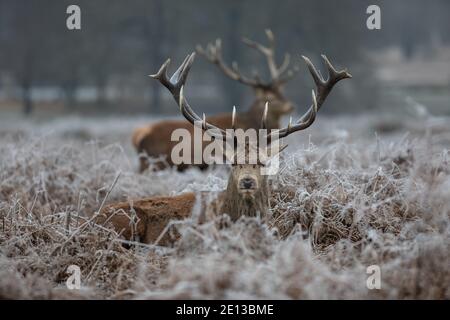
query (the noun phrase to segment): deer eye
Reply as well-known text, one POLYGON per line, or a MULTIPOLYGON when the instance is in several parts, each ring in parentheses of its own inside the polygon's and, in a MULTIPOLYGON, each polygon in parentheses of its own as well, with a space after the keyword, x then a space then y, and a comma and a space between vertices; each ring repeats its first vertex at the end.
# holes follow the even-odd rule
POLYGON ((253 168, 256 169, 256 165, 254 163, 253 168))

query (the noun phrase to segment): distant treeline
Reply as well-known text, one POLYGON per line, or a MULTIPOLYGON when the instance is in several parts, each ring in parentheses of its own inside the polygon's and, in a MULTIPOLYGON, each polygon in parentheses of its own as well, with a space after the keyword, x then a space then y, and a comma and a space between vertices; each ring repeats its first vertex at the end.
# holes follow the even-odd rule
MULTIPOLYGON (((293 62, 299 64, 303 71, 288 87, 288 95, 299 101, 307 101, 312 83, 300 58, 300 54, 308 55, 320 66, 320 54, 324 53, 338 66, 347 66, 356 79, 344 90, 337 90, 332 101, 349 109, 375 106, 378 86, 373 76, 373 66, 368 62, 366 52, 395 44, 401 46, 405 58, 411 57, 418 46, 431 45, 436 38, 445 43, 450 41, 450 20, 445 16, 450 10, 450 1, 438 0, 427 3, 419 0, 377 1, 381 8, 382 30, 371 31, 366 28, 366 9, 371 1, 325 1, 321 0, 263 1, 232 1, 118 0, 79 0, 75 3, 81 8, 81 30, 68 30, 66 26, 66 8, 75 2, 62 0, 0 0, 0 100, 19 102, 25 114, 31 114, 37 105, 46 101, 55 101, 68 110, 76 110, 86 104, 100 111, 115 110, 157 113, 163 112, 165 92, 159 83, 146 76, 155 71, 170 56, 176 65, 199 44, 204 45, 218 38, 222 38, 224 61, 237 61, 242 72, 251 75, 255 68, 263 78, 269 73, 263 58, 240 42, 243 36, 265 43, 264 29, 269 28, 275 33, 277 44, 277 59, 281 60, 286 52, 291 53, 293 62)), ((247 88, 226 78, 213 66, 198 56, 189 83, 197 101, 212 111, 228 110, 231 105, 245 105, 252 95, 247 88)))

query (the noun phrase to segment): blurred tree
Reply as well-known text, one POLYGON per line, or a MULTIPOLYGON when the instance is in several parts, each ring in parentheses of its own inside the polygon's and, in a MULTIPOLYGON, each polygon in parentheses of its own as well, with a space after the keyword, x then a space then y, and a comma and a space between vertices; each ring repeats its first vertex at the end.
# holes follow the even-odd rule
MULTIPOLYGON (((162 0, 154 0, 153 10, 149 11, 152 13, 151 18, 148 18, 149 22, 144 29, 144 34, 152 65, 159 65, 167 56, 165 45, 166 35, 165 6, 162 0)), ((161 113, 161 85, 155 81, 151 81, 152 100, 149 110, 156 113, 161 113)))
MULTIPOLYGON (((67 108, 73 110, 84 105, 76 101, 79 88, 95 89, 97 99, 91 107, 101 110, 116 103, 118 110, 138 110, 142 107, 153 113, 162 113, 164 104, 161 98, 164 92, 160 85, 145 76, 157 69, 168 56, 179 61, 198 44, 205 44, 218 38, 223 38, 224 59, 229 63, 236 60, 244 73, 251 74, 253 68, 263 73, 267 68, 262 57, 245 47, 240 41, 243 36, 264 42, 264 29, 271 28, 276 34, 278 61, 285 52, 291 52, 293 63, 299 63, 305 72, 287 86, 288 92, 297 101, 306 100, 312 82, 300 59, 300 54, 309 55, 319 67, 319 53, 325 53, 339 66, 347 66, 358 80, 348 82, 343 90, 336 90, 331 100, 352 110, 359 107, 352 103, 357 100, 359 105, 376 106, 377 84, 372 66, 367 59, 367 51, 393 45, 401 47, 406 56, 412 56, 419 50, 426 52, 450 41, 448 12, 450 1, 438 0, 425 4, 419 0, 379 1, 382 12, 382 29, 376 32, 367 30, 365 22, 367 5, 372 4, 371 0, 333 2, 322 0, 289 0, 283 1, 259 0, 216 2, 204 0, 178 2, 174 0, 130 0, 125 4, 119 0, 78 0, 82 15, 82 30, 70 31, 65 27, 66 7, 73 2, 69 0, 44 0, 31 2, 26 0, 0 0, 0 37, 2 44, 0 55, 1 74, 9 74, 17 86, 23 112, 30 115, 37 101, 33 93, 44 86, 58 89, 67 108), (118 97, 122 94, 128 98, 118 104, 118 97)), ((220 99, 215 97, 207 112, 218 112, 251 97, 251 92, 236 82, 228 79, 202 59, 197 59, 196 72, 191 75, 190 83, 197 96, 212 99, 204 90, 219 85, 220 99)))
POLYGON ((7 62, 5 67, 14 77, 19 87, 23 113, 27 115, 31 114, 34 108, 32 96, 32 91, 33 87, 39 79, 39 72, 42 71, 42 63, 45 59, 46 47, 47 42, 44 36, 48 30, 46 24, 42 19, 45 14, 43 7, 49 1, 44 1, 40 3, 23 0, 19 0, 12 2, 8 2, 11 28, 11 33, 4 47, 4 58, 7 62))
MULTIPOLYGON (((225 28, 226 32, 225 37, 225 46, 224 44, 225 53, 224 58, 228 61, 241 61, 241 39, 243 35, 241 34, 242 8, 242 1, 236 0, 228 1, 228 7, 226 13, 226 20, 229 26, 225 28)), ((240 95, 241 91, 234 82, 226 77, 222 77, 223 89, 225 98, 225 102, 229 107, 238 103, 240 103, 241 97, 240 95)))
POLYGON ((145 76, 150 72, 154 71, 167 59, 168 53, 168 41, 169 35, 167 31, 169 23, 166 18, 167 6, 167 1, 159 0, 146 1, 138 0, 135 7, 122 13, 125 17, 122 24, 122 31, 125 36, 135 40, 138 44, 130 45, 129 50, 139 51, 137 56, 139 64, 134 66, 145 80, 148 84, 144 87, 150 87, 150 98, 147 109, 151 113, 162 113, 161 102, 161 95, 162 91, 161 86, 157 81, 152 81, 145 76))

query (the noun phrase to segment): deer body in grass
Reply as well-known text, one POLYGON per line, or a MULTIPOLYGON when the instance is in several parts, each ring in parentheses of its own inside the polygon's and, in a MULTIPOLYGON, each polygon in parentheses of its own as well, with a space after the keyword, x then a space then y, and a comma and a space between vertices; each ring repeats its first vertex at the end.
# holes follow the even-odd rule
MULTIPOLYGON (((284 95, 284 86, 297 72, 298 68, 289 69, 290 61, 290 56, 286 54, 283 63, 278 66, 275 61, 275 40, 272 33, 267 29, 266 33, 269 40, 269 46, 264 46, 251 40, 243 38, 243 42, 263 54, 266 59, 270 74, 270 82, 264 82, 258 76, 248 77, 242 74, 235 63, 230 67, 224 62, 222 56, 221 41, 217 40, 214 44, 208 44, 205 50, 198 45, 197 51, 209 61, 215 65, 228 77, 252 88, 255 94, 255 100, 248 110, 237 114, 235 126, 245 130, 250 128, 258 129, 264 109, 265 102, 269 102, 270 106, 267 116, 267 125, 269 129, 279 128, 281 119, 285 115, 293 112, 293 105, 284 95)), ((140 173, 148 167, 148 157, 165 157, 166 162, 156 162, 156 169, 161 169, 167 165, 171 166, 175 165, 170 158, 171 151, 177 142, 171 140, 171 134, 175 129, 182 128, 192 132, 193 128, 191 123, 181 120, 166 120, 138 128, 133 132, 132 142, 140 157, 140 173)), ((208 122, 222 129, 231 128, 231 114, 223 113, 206 118, 208 122)), ((166 71, 169 61, 168 59, 156 76, 166 71)), ((180 170, 185 169, 190 164, 183 164, 176 166, 180 170)), ((203 168, 208 167, 204 162, 196 166, 203 168)), ((207 143, 202 146, 205 147, 207 143)))
MULTIPOLYGON (((212 124, 204 117, 200 117, 192 110, 183 93, 183 87, 185 83, 195 55, 191 53, 171 78, 166 77, 166 63, 155 76, 171 93, 179 105, 182 114, 190 124, 198 126, 219 141, 234 141, 233 148, 243 147, 245 151, 243 158, 238 159, 234 155, 226 189, 222 191, 216 199, 205 206, 200 205, 199 222, 207 220, 211 215, 206 213, 207 208, 214 215, 228 214, 234 222, 242 216, 258 216, 265 217, 269 211, 269 201, 270 193, 267 175, 262 174, 262 169, 273 154, 267 156, 267 152, 258 153, 256 162, 249 161, 250 152, 261 148, 260 140, 253 144, 246 141, 243 146, 238 143, 228 130, 224 130, 212 124)), ((181 220, 191 217, 196 203, 202 204, 206 193, 185 193, 177 196, 163 197, 152 197, 141 199, 131 202, 124 202, 109 205, 102 210, 99 217, 103 222, 110 221, 116 230, 128 239, 138 238, 141 242, 166 245, 172 242, 170 234, 165 232, 170 221, 181 220)), ((324 57, 329 73, 327 81, 323 79, 309 60, 304 58, 317 87, 316 94, 313 90, 312 99, 313 103, 306 113, 296 122, 290 121, 287 127, 271 131, 262 138, 270 144, 285 137, 292 133, 306 129, 314 122, 317 112, 336 83, 343 79, 352 77, 345 71, 336 71, 329 61, 324 57)), ((260 125, 262 129, 267 129, 267 105, 260 125)), ((231 124, 236 124, 236 113, 231 118, 231 124)))

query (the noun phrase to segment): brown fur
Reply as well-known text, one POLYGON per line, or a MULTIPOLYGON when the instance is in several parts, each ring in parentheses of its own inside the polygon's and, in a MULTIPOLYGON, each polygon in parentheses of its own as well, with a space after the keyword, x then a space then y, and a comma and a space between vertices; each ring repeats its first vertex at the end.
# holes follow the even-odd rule
MULTIPOLYGON (((195 202, 199 201, 200 214, 199 219, 200 223, 210 220, 212 217, 227 213, 233 221, 242 216, 265 216, 268 210, 269 189, 266 176, 260 174, 261 165, 252 165, 246 164, 233 166, 228 181, 227 189, 219 194, 215 201, 205 204, 205 193, 187 193, 171 197, 153 197, 141 199, 133 202, 121 202, 107 206, 100 213, 98 223, 105 223, 110 222, 118 233, 128 240, 136 240, 146 243, 154 243, 162 235, 171 220, 181 220, 191 217, 195 202), (255 188, 251 190, 240 190, 241 179, 245 177, 254 179, 255 188)), ((174 230, 167 230, 157 244, 162 245, 169 245, 179 238, 179 234, 174 230)))
MULTIPOLYGON (((101 212, 98 219, 98 223, 102 223, 111 222, 117 232, 122 234, 125 239, 132 240, 137 240, 146 243, 152 243, 156 241, 166 227, 170 220, 181 220, 190 216, 197 196, 193 193, 187 193, 171 197, 155 197, 145 198, 132 202, 123 202, 112 204, 104 208, 101 212)), ((167 245, 180 236, 176 233, 168 232, 161 238, 160 245, 167 245)))
POLYGON ((224 198, 221 202, 220 213, 227 213, 231 217, 233 221, 237 220, 239 217, 244 216, 254 217, 259 215, 263 217, 265 216, 269 208, 268 204, 269 192, 267 177, 260 174, 261 167, 258 165, 235 165, 231 171, 226 191, 223 194, 224 198), (254 192, 246 193, 239 189, 239 182, 243 175, 252 177, 258 184, 256 189, 254 192))

